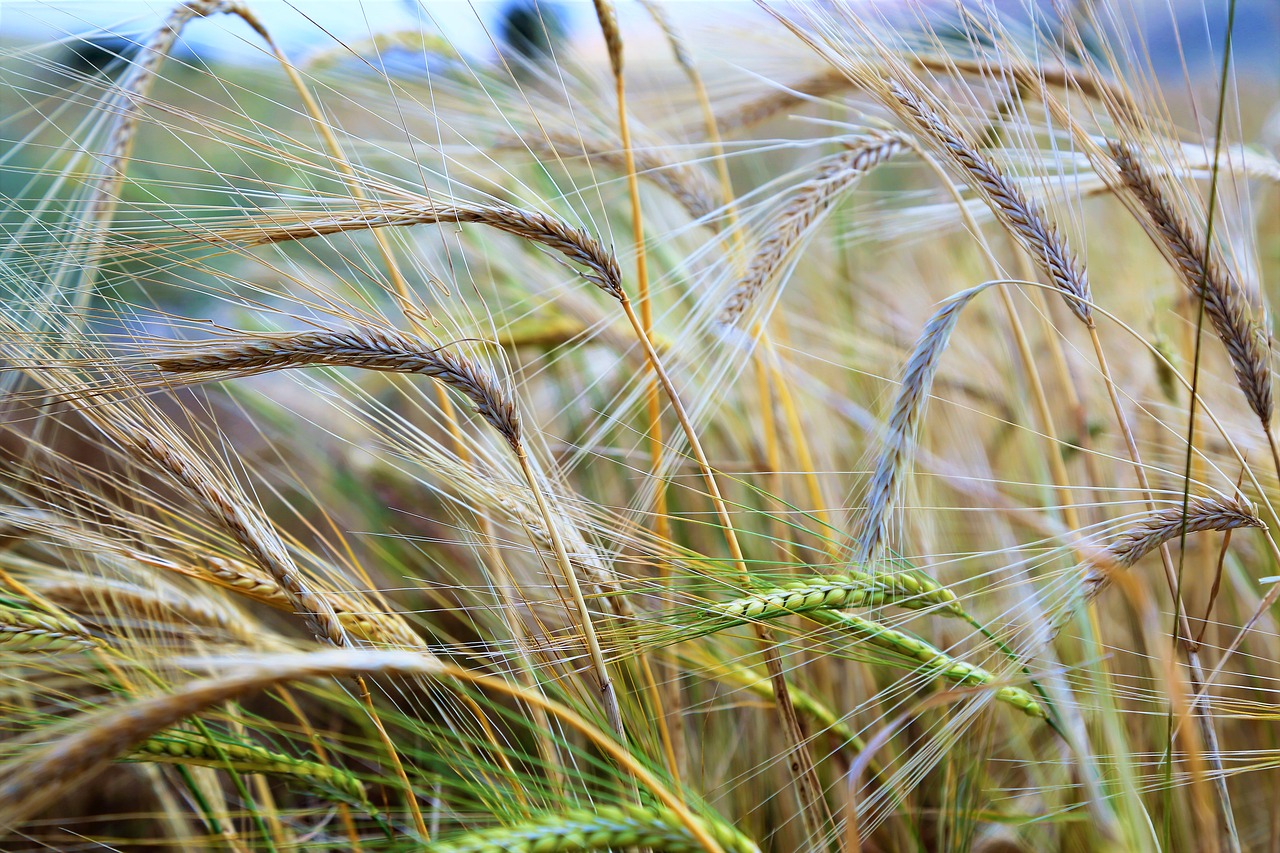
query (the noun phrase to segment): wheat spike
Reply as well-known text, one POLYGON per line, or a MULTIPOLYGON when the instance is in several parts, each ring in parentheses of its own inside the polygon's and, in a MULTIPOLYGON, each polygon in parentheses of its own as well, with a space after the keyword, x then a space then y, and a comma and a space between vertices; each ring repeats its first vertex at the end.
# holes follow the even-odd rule
POLYGON ((786 89, 764 95, 737 108, 732 113, 720 116, 717 121, 722 132, 728 135, 761 123, 787 110, 798 107, 810 99, 821 99, 848 89, 853 84, 845 74, 835 69, 827 69, 805 79, 786 89))
MULTIPOLYGON (((861 640, 903 657, 919 662, 921 673, 943 678, 961 686, 981 686, 993 684, 998 680, 991 672, 947 654, 926 641, 868 619, 851 614, 825 610, 810 611, 811 617, 853 635, 861 640)), ((1031 717, 1046 718, 1045 710, 1030 693, 1017 687, 1007 686, 996 689, 994 695, 997 700, 1010 705, 1031 717)))
POLYGON ((331 605, 315 591, 295 563, 278 534, 237 489, 218 478, 211 469, 193 455, 184 444, 160 433, 147 433, 140 429, 118 434, 128 449, 145 462, 157 465, 184 487, 203 507, 253 558, 290 602, 294 611, 301 614, 316 635, 337 646, 350 645, 350 639, 331 605))
POLYGON ((936 608, 941 614, 964 616, 953 593, 930 579, 906 572, 874 575, 858 573, 823 576, 809 580, 799 580, 789 585, 743 597, 706 608, 706 616, 716 620, 729 620, 733 623, 781 618, 786 615, 821 610, 837 610, 864 607, 877 607, 890 604, 910 609, 936 608))
POLYGON ((112 97, 119 102, 119 114, 111 129, 105 152, 98 158, 95 169, 100 175, 87 205, 86 221, 95 223, 94 228, 105 230, 115 209, 126 163, 130 157, 138 123, 139 110, 157 76, 160 66, 168 57, 187 23, 194 19, 224 13, 239 14, 239 4, 228 0, 189 0, 176 4, 162 24, 140 48, 137 60, 131 64, 112 97))
POLYGON ((656 0, 639 0, 642 6, 662 31, 665 38, 672 52, 673 59, 689 78, 697 74, 696 68, 689 50, 688 44, 682 33, 678 30, 662 5, 656 0))
POLYGON ((831 207, 837 198, 867 172, 900 152, 905 146, 905 140, 900 134, 874 133, 847 143, 847 150, 824 161, 816 175, 799 186, 776 220, 771 221, 768 234, 755 251, 744 274, 732 287, 719 316, 719 322, 725 325, 735 324, 774 278, 816 220, 831 207))
MULTIPOLYGON (((395 200, 364 203, 347 210, 304 212, 292 210, 250 221, 244 225, 199 236, 200 242, 227 243, 243 246, 256 246, 385 227, 404 227, 427 224, 482 224, 541 244, 588 268, 585 279, 616 298, 621 298, 622 290, 620 267, 614 255, 589 234, 545 214, 496 203, 471 205, 446 203, 428 198, 414 201, 395 200)), ((140 250, 149 252, 158 247, 145 244, 140 250)))
MULTIPOLYGON (((466 395, 479 411, 507 441, 546 520, 544 525, 577 610, 599 683, 602 701, 619 736, 623 735, 622 720, 614 688, 599 647, 591 615, 564 544, 560 527, 553 521, 550 507, 522 441, 514 403, 497 385, 495 379, 468 359, 439 348, 433 349, 398 332, 381 329, 364 329, 342 332, 318 332, 264 337, 172 356, 152 354, 143 359, 167 375, 188 373, 214 380, 274 370, 315 365, 341 365, 428 375, 466 395)), ((341 628, 344 621, 334 613, 335 624, 341 628)))
POLYGON ((1053 286, 1063 293, 1068 308, 1084 323, 1092 326, 1091 291, 1086 273, 1053 224, 1048 222, 1038 206, 1026 198, 1021 189, 931 106, 924 95, 912 91, 893 79, 882 82, 887 93, 886 100, 969 179, 971 186, 985 199, 997 218, 1037 264, 1053 286))
POLYGON ((350 40, 331 46, 320 47, 303 57, 299 63, 301 67, 309 69, 321 69, 338 64, 349 59, 370 57, 379 62, 384 54, 400 51, 411 53, 434 55, 452 61, 459 61, 461 57, 456 47, 442 35, 421 29, 403 29, 374 33, 366 38, 350 40))
POLYGON ((169 763, 190 766, 205 766, 217 769, 228 768, 244 773, 259 773, 289 776, 321 792, 336 791, 352 802, 368 805, 368 798, 363 783, 348 771, 331 765, 297 758, 256 745, 220 740, 215 743, 196 733, 173 730, 148 737, 119 760, 133 762, 169 763))
MULTIPOLYGON (((422 639, 399 613, 375 612, 340 593, 326 592, 324 596, 331 606, 339 623, 356 637, 371 643, 409 649, 424 648, 422 639)), ((287 595, 265 574, 250 566, 220 557, 206 556, 199 563, 199 568, 187 570, 191 576, 212 581, 222 587, 283 612, 293 612, 293 606, 287 595)))
MULTIPOLYGON (((131 624, 140 620, 166 624, 176 633, 184 634, 193 626, 205 627, 245 645, 254 646, 265 638, 261 626, 239 617, 226 608, 216 606, 206 597, 164 589, 146 589, 131 583, 94 577, 73 580, 37 581, 31 585, 48 599, 80 616, 110 626, 126 622, 131 624)), ((265 579, 267 583, 279 595, 285 607, 289 606, 287 598, 265 579)))
POLYGON ((102 645, 101 641, 70 621, 26 609, 4 606, 0 606, 0 651, 48 651, 97 648, 102 645))
MULTIPOLYGON (((1076 90, 1086 97, 1097 99, 1107 96, 1119 102, 1125 101, 1118 86, 1094 74, 1084 73, 1066 66, 1054 66, 1045 62, 1032 66, 1016 60, 998 61, 950 56, 936 57, 920 54, 896 56, 898 60, 927 72, 946 75, 959 74, 985 79, 998 79, 1011 77, 1033 79, 1040 85, 1076 90)), ((743 105, 720 119, 719 124, 724 133, 736 132, 768 120, 787 110, 796 108, 812 100, 824 99, 854 87, 854 81, 841 69, 833 68, 820 71, 783 90, 771 93, 743 105)))
POLYGON ((939 366, 940 360, 962 311, 972 299, 990 285, 983 284, 959 293, 945 301, 927 322, 907 361, 888 421, 884 450, 879 458, 868 489, 865 512, 858 536, 854 562, 867 566, 876 557, 887 536, 889 514, 908 469, 923 416, 939 366))
POLYGON ((1146 167, 1135 147, 1113 140, 1108 142, 1108 148, 1123 177, 1125 185, 1140 202, 1155 229, 1147 228, 1158 248, 1168 257, 1193 296, 1203 301, 1205 313, 1226 349, 1238 383, 1254 413, 1259 417, 1265 430, 1269 430, 1273 409, 1270 351, 1267 330, 1256 320, 1256 314, 1230 266, 1225 263, 1218 252, 1209 252, 1203 236, 1192 230, 1187 220, 1174 209, 1169 198, 1146 167))
POLYGON ((612 71, 614 78, 620 78, 623 73, 623 43, 616 10, 611 0, 592 0, 606 45, 612 71))
POLYGON ((1184 531, 1188 534, 1213 530, 1220 531, 1266 527, 1252 507, 1245 500, 1204 497, 1192 497, 1188 500, 1185 517, 1181 505, 1151 512, 1107 545, 1102 555, 1088 564, 1082 582, 1085 601, 1093 599, 1109 585, 1117 567, 1123 569, 1133 566, 1144 556, 1161 545, 1180 537, 1184 531))
POLYGON ((469 398, 478 414, 492 425, 514 448, 520 445, 520 426, 515 403, 489 372, 472 361, 441 346, 433 347, 402 332, 363 326, 340 331, 322 331, 252 337, 229 344, 207 343, 190 345, 193 351, 148 354, 144 359, 165 374, 198 374, 200 378, 223 379, 275 370, 319 365, 360 367, 366 369, 427 375, 469 398))

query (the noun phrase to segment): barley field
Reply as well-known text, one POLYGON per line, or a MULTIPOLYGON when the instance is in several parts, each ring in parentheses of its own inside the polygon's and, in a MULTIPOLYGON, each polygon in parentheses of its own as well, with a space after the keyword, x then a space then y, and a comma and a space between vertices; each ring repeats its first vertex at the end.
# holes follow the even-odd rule
MULTIPOLYGON (((192 0, 104 30, 63 18, 54 36, 0 41, 0 428, 0 845, 4 850, 343 851, 1231 851, 1280 850, 1280 553, 1270 300, 1280 276, 1277 81, 1255 78, 1232 46, 1270 37, 1264 7, 1225 0, 1189 12, 1200 53, 1147 42, 1142 22, 1174 13, 1167 3, 881 3, 725 4, 696 19, 675 3, 516 4, 488 18, 478 46, 441 33, 436 17, 476 15, 467 5, 426 4, 409 29, 379 24, 387 4, 348 5, 362 35, 331 31, 299 4, 192 0), (197 47, 214 30, 241 46, 235 58, 197 47)), ((58 6, 16 3, 10 9, 35 19, 58 6)))

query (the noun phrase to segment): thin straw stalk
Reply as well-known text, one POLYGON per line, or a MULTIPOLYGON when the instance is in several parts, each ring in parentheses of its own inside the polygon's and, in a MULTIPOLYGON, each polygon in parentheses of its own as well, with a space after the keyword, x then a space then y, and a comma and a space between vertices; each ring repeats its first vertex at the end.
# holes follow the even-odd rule
MULTIPOLYGON (((623 42, 614 5, 608 0, 594 0, 594 6, 608 50, 615 86, 619 131, 624 158, 632 223, 632 235, 636 258, 636 276, 641 316, 646 336, 652 336, 653 315, 648 268, 648 257, 645 242, 643 212, 639 188, 636 158, 631 134, 625 87, 623 42)), ((646 401, 652 470, 660 470, 663 448, 661 411, 657 381, 650 381, 646 401)), ((672 773, 678 778, 679 762, 667 724, 666 715, 656 708, 655 716, 660 736, 672 773)), ((656 531, 660 540, 670 539, 670 534, 664 488, 660 483, 655 507, 656 531)), ((647 658, 642 658, 641 663, 650 695, 657 701, 658 693, 647 658)), ((617 729, 621 731, 621 719, 617 729)))

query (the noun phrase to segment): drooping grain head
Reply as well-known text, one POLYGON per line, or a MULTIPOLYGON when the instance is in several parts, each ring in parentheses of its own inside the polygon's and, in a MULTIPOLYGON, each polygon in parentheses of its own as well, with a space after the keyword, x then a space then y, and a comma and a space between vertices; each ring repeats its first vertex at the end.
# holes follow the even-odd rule
POLYGON ((776 219, 768 224, 765 235, 754 252, 743 275, 732 287, 719 316, 719 322, 727 327, 736 324, 780 273, 817 220, 829 209, 843 192, 849 189, 866 173, 903 150, 906 141, 900 134, 873 133, 846 143, 847 150, 823 162, 815 175, 800 185, 776 219))
POLYGON ((1225 531, 1248 528, 1262 528, 1266 526, 1257 515, 1253 507, 1243 500, 1192 496, 1188 501, 1185 514, 1181 506, 1153 511, 1108 544, 1100 558, 1087 567, 1082 582, 1085 601, 1095 598, 1110 584, 1115 571, 1132 567, 1144 556, 1164 544, 1174 541, 1184 535, 1207 531, 1225 531))
POLYGON ((515 450, 521 447, 520 423, 514 401, 487 369, 444 346, 433 347, 408 335, 392 330, 367 327, 338 331, 322 331, 252 338, 228 345, 215 344, 196 347, 197 351, 171 355, 148 355, 143 358, 165 374, 195 374, 197 381, 255 374, 270 371, 316 365, 357 367, 374 370, 425 375, 435 379, 468 398, 477 412, 497 430, 515 450))
POLYGON ((1268 332, 1257 319, 1258 315, 1232 269, 1216 250, 1211 250, 1204 238, 1174 206, 1133 145, 1110 139, 1108 148, 1120 171, 1127 188, 1139 202, 1149 218, 1148 230, 1164 255, 1169 258, 1190 293, 1203 302, 1204 312, 1225 347, 1239 386, 1265 429, 1269 431, 1273 408, 1270 346, 1268 332))
POLYGON ((986 200, 998 219, 1036 263, 1052 285, 1063 293, 1068 309, 1087 325, 1092 325, 1091 291, 1086 272, 1066 243, 1055 225, 1048 221, 1038 206, 1029 200, 1018 186, 957 129, 950 125, 944 117, 921 93, 913 91, 894 79, 885 83, 900 112, 909 119, 921 137, 940 150, 986 200))

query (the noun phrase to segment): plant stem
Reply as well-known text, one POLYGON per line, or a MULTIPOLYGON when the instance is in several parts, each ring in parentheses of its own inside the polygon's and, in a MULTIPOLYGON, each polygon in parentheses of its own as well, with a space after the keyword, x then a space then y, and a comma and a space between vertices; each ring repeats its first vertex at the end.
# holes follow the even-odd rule
POLYGON ((517 449, 517 459, 542 516, 560 569, 579 617, 591 662, 596 674, 600 701, 610 725, 621 742, 626 743, 626 735, 615 687, 608 671, 595 629, 592 617, 559 531, 545 498, 540 484, 525 452, 522 447, 517 449))
MULTIPOLYGON (((832 825, 833 820, 822 794, 822 787, 807 743, 807 739, 791 700, 776 639, 770 629, 758 623, 753 626, 762 647, 762 656, 775 690, 775 704, 789 744, 790 759, 788 764, 792 772, 808 837, 814 841, 824 836, 823 827, 832 825)), ((738 570, 744 588, 749 585, 749 574, 733 523, 713 472, 696 432, 673 384, 625 293, 620 302, 639 339, 683 429, 712 501, 733 562, 738 570)))
MULTIPOLYGON (((1118 392, 1108 365, 1096 325, 1090 323, 1089 332, 1101 373, 1143 495, 1149 510, 1155 510, 1154 498, 1137 445, 1118 396, 1118 392)), ((1180 595, 1177 571, 1169 548, 1167 543, 1160 545, 1159 550, 1168 586, 1178 615, 1177 638, 1184 649, 1189 667, 1193 694, 1198 695, 1205 680, 1205 675, 1180 595)), ((1206 746, 1215 784, 1227 829, 1228 840, 1234 853, 1241 851, 1238 833, 1227 787, 1225 772, 1216 731, 1211 717, 1206 713, 1196 715, 1206 746)), ((1192 702, 1188 712, 1194 714, 1198 703, 1192 702)))

